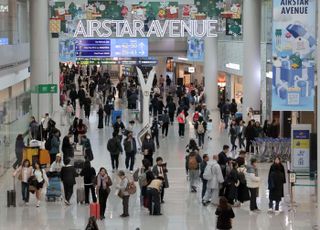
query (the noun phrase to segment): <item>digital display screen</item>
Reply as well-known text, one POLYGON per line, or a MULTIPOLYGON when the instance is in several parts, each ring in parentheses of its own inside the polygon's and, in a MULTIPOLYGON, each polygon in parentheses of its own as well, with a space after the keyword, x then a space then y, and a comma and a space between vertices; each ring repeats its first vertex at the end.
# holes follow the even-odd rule
POLYGON ((0 45, 8 45, 9 43, 9 39, 7 38, 1 38, 0 36, 0 45))
POLYGON ((110 58, 117 57, 121 58, 142 57, 148 57, 148 38, 118 38, 116 39, 112 38, 110 39, 76 39, 75 44, 75 53, 77 59, 82 58, 110 58))

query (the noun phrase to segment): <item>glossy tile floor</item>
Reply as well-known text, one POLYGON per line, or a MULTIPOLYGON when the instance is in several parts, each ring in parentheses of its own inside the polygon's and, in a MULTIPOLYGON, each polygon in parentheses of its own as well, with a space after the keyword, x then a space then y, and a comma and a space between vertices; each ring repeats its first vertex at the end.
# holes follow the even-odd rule
MULTIPOLYGON (((131 230, 139 227, 143 230, 155 229, 164 230, 168 229, 173 230, 215 229, 216 218, 214 214, 215 208, 211 206, 203 207, 200 198, 200 194, 189 193, 184 167, 185 149, 189 138, 181 139, 177 137, 177 123, 169 128, 169 136, 161 140, 160 147, 155 156, 162 156, 168 163, 170 186, 165 193, 165 203, 162 207, 163 216, 150 217, 147 211, 141 207, 138 195, 130 196, 130 217, 122 220, 119 216, 122 210, 121 200, 114 195, 114 188, 109 197, 107 206, 106 219, 98 222, 100 229, 121 230, 131 230)), ((1 203, 0 216, 0 230, 7 229, 54 230, 58 229, 73 230, 84 229, 88 219, 89 211, 88 206, 82 205, 77 205, 73 196, 71 206, 67 207, 61 202, 42 202, 40 208, 35 208, 35 199, 32 194, 29 206, 22 206, 20 191, 20 186, 17 182, 18 207, 14 208, 6 208, 6 190, 12 187, 11 171, 5 176, 0 179, 0 199, 1 203)), ((294 212, 289 212, 287 202, 281 202, 281 213, 277 215, 267 213, 268 203, 266 186, 269 164, 259 164, 259 174, 263 179, 260 191, 259 206, 263 212, 250 216, 247 202, 240 208, 234 208, 236 217, 233 221, 233 229, 242 230, 255 230, 314 229, 317 219, 317 210, 315 206, 315 187, 295 187, 295 198, 298 206, 294 212)), ((111 128, 107 127, 102 130, 97 130, 97 122, 96 113, 94 110, 90 118, 88 135, 91 140, 95 157, 93 165, 96 169, 103 166, 110 170, 110 156, 106 149, 106 142, 111 135, 111 128)), ((219 131, 218 125, 220 121, 214 120, 215 128, 210 135, 214 138, 209 143, 207 138, 204 152, 211 155, 219 152, 224 144, 229 143, 226 131, 219 131)), ((193 130, 190 122, 187 129, 188 136, 193 137, 193 130)), ((120 156, 120 168, 124 168, 124 156, 120 156)), ((141 156, 139 155, 136 160, 136 167, 140 166, 141 156)), ((312 181, 298 181, 305 184, 311 184, 312 181)), ((61 126, 61 130, 66 131, 67 126, 61 126)), ((82 181, 78 180, 78 184, 74 187, 81 186, 82 181)))

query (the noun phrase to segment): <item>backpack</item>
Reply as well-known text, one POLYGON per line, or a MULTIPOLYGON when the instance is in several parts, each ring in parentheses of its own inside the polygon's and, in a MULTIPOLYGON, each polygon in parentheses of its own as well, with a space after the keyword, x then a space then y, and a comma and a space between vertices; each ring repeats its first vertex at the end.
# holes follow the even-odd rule
POLYGON ((129 181, 127 185, 126 190, 130 195, 132 195, 136 193, 136 186, 134 182, 135 181, 129 181))
POLYGON ((207 166, 204 171, 203 176, 204 179, 207 180, 211 180, 213 176, 212 173, 212 166, 211 165, 207 165, 207 166))
POLYGON ((198 163, 196 157, 198 156, 194 155, 196 156, 190 156, 188 160, 188 169, 191 170, 196 170, 198 167, 198 163))
POLYGON ((197 133, 199 134, 203 134, 205 131, 204 125, 202 121, 201 123, 198 124, 197 133))
POLYGON ((148 184, 147 179, 146 172, 141 172, 141 173, 138 178, 139 186, 142 187, 146 186, 148 184))
POLYGON ((197 122, 199 120, 199 116, 200 118, 199 112, 195 112, 195 113, 193 117, 193 122, 197 122))
POLYGON ((46 140, 45 144, 45 148, 46 150, 50 150, 52 147, 52 142, 51 144, 52 140, 52 136, 48 136, 50 137, 46 140))

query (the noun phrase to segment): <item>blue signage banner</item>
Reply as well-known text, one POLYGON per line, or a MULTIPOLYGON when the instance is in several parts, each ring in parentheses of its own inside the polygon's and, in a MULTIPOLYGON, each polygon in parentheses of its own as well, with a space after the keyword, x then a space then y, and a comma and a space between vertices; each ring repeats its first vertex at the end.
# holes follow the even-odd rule
POLYGON ((272 37, 273 65, 272 70, 273 74, 272 89, 272 111, 314 111, 314 98, 315 92, 314 87, 315 77, 314 75, 315 63, 316 37, 315 39, 316 28, 315 24, 316 16, 316 0, 273 0, 273 32, 272 37))
POLYGON ((203 62, 204 60, 204 40, 200 38, 190 37, 188 40, 188 44, 187 57, 189 61, 203 62))
POLYGON ((75 52, 77 58, 110 58, 117 57, 121 58, 142 57, 148 57, 148 38, 119 38, 115 39, 113 38, 111 39, 76 39, 75 44, 75 52))

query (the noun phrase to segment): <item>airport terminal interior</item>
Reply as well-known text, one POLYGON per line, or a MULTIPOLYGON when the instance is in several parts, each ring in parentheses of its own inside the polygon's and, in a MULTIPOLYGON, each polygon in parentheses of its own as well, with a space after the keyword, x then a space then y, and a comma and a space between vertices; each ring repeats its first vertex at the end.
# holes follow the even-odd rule
POLYGON ((317 46, 320 34, 320 3, 315 0, 48 0, 0 0, 0 229, 64 230, 194 230, 198 229, 275 230, 305 230, 320 229, 320 178, 316 177, 320 161, 317 156, 320 126, 318 108, 320 93, 317 93, 320 50, 317 46))

